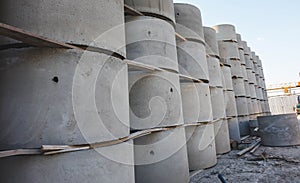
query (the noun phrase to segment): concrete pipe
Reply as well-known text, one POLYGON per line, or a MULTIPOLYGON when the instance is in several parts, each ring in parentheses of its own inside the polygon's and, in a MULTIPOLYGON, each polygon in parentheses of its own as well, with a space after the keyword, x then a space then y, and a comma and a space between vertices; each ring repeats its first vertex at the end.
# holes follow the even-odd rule
POLYGON ((224 90, 231 91, 233 91, 232 77, 230 67, 226 66, 221 66, 221 70, 223 75, 223 84, 224 90))
MULTIPOLYGON (((190 171, 202 169, 207 168, 214 165, 216 162, 214 139, 214 132, 212 127, 209 131, 209 126, 204 125, 197 127, 186 127, 187 151, 188 151, 189 167, 190 171)), ((210 101, 207 97, 211 96, 205 94, 201 89, 200 83, 181 83, 181 88, 183 111, 184 121, 186 124, 190 124, 198 122, 207 122, 212 120, 212 114, 210 101), (208 110, 204 110, 204 108, 211 108, 208 110), (207 117, 205 120, 205 116, 207 117)))
POLYGON ((244 116, 249 115, 248 107, 247 102, 247 98, 245 97, 236 97, 236 101, 237 109, 238 116, 244 116))
POLYGON ((254 113, 254 111, 253 106, 251 102, 251 98, 247 98, 247 102, 249 115, 255 114, 254 113))
POLYGON ((244 79, 240 78, 233 78, 232 80, 233 86, 233 90, 235 94, 236 97, 244 97, 246 96, 246 92, 245 88, 244 79))
POLYGON ((245 66, 246 64, 245 59, 244 50, 240 49, 239 50, 239 56, 241 64, 241 65, 245 66))
POLYGON ((184 123, 208 122, 213 120, 213 114, 212 110, 211 97, 208 84, 202 83, 181 83, 180 86, 181 86, 181 90, 182 100, 183 109, 184 123))
POLYGON ((258 114, 262 115, 260 114, 262 114, 262 109, 261 102, 258 98, 257 100, 258 110, 258 114))
POLYGON ((213 28, 207 27, 202 28, 204 29, 204 36, 206 44, 206 52, 208 55, 215 56, 219 56, 219 50, 217 41, 216 36, 216 32, 213 28))
POLYGON ((246 93, 246 97, 249 98, 251 97, 250 88, 248 81, 244 81, 244 84, 246 93))
POLYGON ((257 97, 256 92, 256 88, 254 84, 249 84, 250 90, 250 94, 252 99, 256 99, 257 97))
MULTIPOLYGON (((214 129, 214 125, 212 124, 203 124, 202 126, 194 127, 186 127, 187 144, 188 154, 189 166, 189 170, 192 171, 204 169, 209 168, 215 165, 216 165, 217 161, 216 154, 215 140, 214 129)), ((178 165, 173 165, 176 166, 178 165)))
POLYGON ((259 106, 257 99, 251 99, 252 101, 254 112, 254 114, 259 114, 260 113, 259 106))
POLYGON ((246 67, 245 65, 241 65, 241 70, 244 81, 248 81, 248 77, 246 67))
POLYGON ((246 70, 249 84, 255 84, 256 82, 256 78, 255 78, 251 69, 248 69, 246 70))
POLYGON ((135 139, 134 142, 134 149, 135 171, 135 182, 140 183, 168 182, 183 183, 189 182, 189 169, 187 153, 185 131, 184 127, 162 132, 154 133, 150 135, 135 139))
POLYGON ((223 88, 210 87, 210 91, 212 107, 213 117, 215 119, 225 118, 226 116, 225 103, 224 99, 224 95, 223 88))
POLYGON ((263 97, 262 88, 260 88, 257 86, 255 87, 257 99, 262 100, 263 100, 263 97))
POLYGON ((223 87, 223 85, 222 80, 223 76, 220 65, 219 59, 218 59, 214 57, 209 56, 208 55, 207 60, 209 75, 209 86, 214 87, 223 87))
POLYGON ((218 45, 220 57, 224 59, 233 60, 240 60, 238 46, 238 44, 234 42, 230 42, 218 41, 218 45))
POLYGON ((174 25, 175 25, 175 20, 174 7, 173 0, 163 0, 165 1, 157 0, 143 0, 145 1, 137 0, 124 0, 125 4, 139 11, 148 16, 151 16, 156 17, 161 19, 166 20, 170 22, 174 25))
POLYGON ((248 55, 244 54, 245 63, 246 67, 246 69, 252 69, 252 63, 251 65, 250 55, 248 55))
POLYGON ((202 126, 194 127, 186 127, 187 145, 189 162, 189 166, 190 170, 199 170, 208 168, 212 167, 217 164, 216 149, 215 140, 214 125, 212 124, 203 124, 202 126))
MULTIPOLYGON (((39 48, 28 48, 24 49, 10 49, 1 52, 0 59, 1 77, 0 81, 1 85, 0 97, 1 103, 0 116, 0 149, 5 150, 10 149, 39 148, 43 145, 68 145, 92 143, 117 139, 129 135, 129 125, 128 84, 127 65, 119 59, 98 53, 61 49, 39 48)), ((0 170, 5 173, 0 175, 1 181, 19 182, 22 176, 22 182, 83 182, 87 181, 94 182, 101 179, 107 182, 133 182, 134 178, 133 159, 133 146, 127 143, 98 149, 52 156, 23 156, 0 159, 0 170), (86 178, 87 174, 92 176, 86 178)))
POLYGON ((257 60, 256 54, 253 50, 251 53, 251 57, 253 61, 253 64, 257 64, 258 61, 257 60))
POLYGON ((138 17, 126 16, 126 42, 127 58, 135 61, 175 71, 178 71, 177 51, 176 46, 175 36, 175 31, 174 27, 167 22, 161 19, 143 16, 138 17))
MULTIPOLYGON (((124 16, 124 0, 118 0, 104 1, 92 0, 84 3, 80 0, 53 0, 49 1, 31 0, 17 0, 13 1, 7 0, 2 0, 0 7, 0 22, 15 26, 30 32, 36 34, 55 40, 62 42, 66 42, 79 45, 87 45, 105 49, 116 52, 126 58, 125 49, 124 16)), ((16 40, 9 40, 2 37, 0 40, 0 44, 7 44, 16 43, 16 40)))
POLYGON ((237 42, 237 40, 235 28, 233 25, 227 24, 223 24, 221 25, 217 25, 212 27, 216 30, 217 36, 217 40, 228 41, 232 41, 237 42))
POLYGON ((233 91, 224 91, 225 104, 226 108, 226 116, 229 117, 236 117, 237 115, 237 110, 235 98, 234 93, 233 91))
POLYGON ((248 46, 246 41, 242 41, 243 48, 244 52, 244 55, 249 55, 250 57, 251 52, 249 47, 248 46))
POLYGON ((241 78, 243 78, 243 76, 241 62, 237 60, 230 60, 231 69, 231 73, 232 77, 241 78))
POLYGON ((260 136, 262 140, 262 144, 265 146, 289 146, 300 145, 300 132, 299 123, 296 114, 282 114, 284 115, 264 116, 258 117, 258 122, 260 131, 259 132, 260 136))
POLYGON ((178 125, 183 124, 182 105, 181 93, 179 81, 179 76, 175 74, 168 72, 153 72, 149 73, 141 71, 129 71, 129 92, 130 114, 130 127, 133 129, 138 130, 150 128, 167 126, 178 125))
POLYGON ((239 144, 241 141, 241 137, 240 132, 238 118, 236 117, 232 117, 234 118, 229 118, 228 120, 228 124, 230 139, 231 139, 238 142, 239 144))
POLYGON ((204 80, 208 81, 210 80, 209 75, 208 65, 206 55, 205 46, 202 44, 197 42, 189 41, 185 41, 183 42, 178 42, 177 45, 177 51, 179 68, 179 72, 182 74, 194 77, 195 78, 204 80))
POLYGON ((176 32, 180 34, 185 38, 193 40, 197 42, 205 43, 203 30, 201 13, 199 9, 195 6, 189 4, 175 3, 174 6, 175 11, 176 27, 176 32))
POLYGON ((250 131, 249 120, 249 116, 245 116, 241 117, 238 117, 239 125, 240 133, 241 137, 245 136, 250 135, 250 131))
POLYGON ((236 34, 236 36, 238 44, 239 50, 244 50, 244 49, 241 36, 240 34, 236 34))
POLYGON ((218 155, 227 153, 231 151, 230 143, 230 139, 229 134, 228 124, 227 120, 220 120, 214 123, 215 140, 216 148, 216 152, 218 155))

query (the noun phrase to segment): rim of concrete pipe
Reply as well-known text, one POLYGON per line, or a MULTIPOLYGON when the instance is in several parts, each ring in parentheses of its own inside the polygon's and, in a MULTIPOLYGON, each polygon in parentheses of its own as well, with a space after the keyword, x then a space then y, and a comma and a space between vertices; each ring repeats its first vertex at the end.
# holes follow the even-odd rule
POLYGON ((206 44, 206 50, 207 54, 212 55, 219 56, 219 50, 218 46, 217 37, 215 29, 212 29, 214 28, 204 26, 203 28, 204 32, 204 37, 206 44))
POLYGON ((220 25, 216 25, 212 27, 216 30, 217 40, 228 41, 232 41, 237 42, 236 31, 235 26, 230 24, 218 24, 220 25))

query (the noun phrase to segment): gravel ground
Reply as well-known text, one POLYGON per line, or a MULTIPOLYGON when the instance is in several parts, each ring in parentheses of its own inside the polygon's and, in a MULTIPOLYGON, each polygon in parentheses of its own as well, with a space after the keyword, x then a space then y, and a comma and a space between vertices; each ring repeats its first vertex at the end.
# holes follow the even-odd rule
POLYGON ((232 151, 229 153, 218 157, 218 164, 214 167, 202 171, 191 177, 191 183, 217 183, 221 182, 218 178, 218 174, 222 174, 225 179, 228 183, 270 183, 268 182, 277 183, 296 183, 300 182, 300 147, 265 147, 261 146, 261 147, 257 149, 255 153, 253 154, 248 153, 241 157, 237 157, 236 153, 240 151, 236 150, 232 151))

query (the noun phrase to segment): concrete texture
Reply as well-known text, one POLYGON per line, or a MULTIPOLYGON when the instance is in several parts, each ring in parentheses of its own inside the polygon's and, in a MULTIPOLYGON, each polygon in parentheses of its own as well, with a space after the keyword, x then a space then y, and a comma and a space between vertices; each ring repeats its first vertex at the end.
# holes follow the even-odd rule
POLYGON ((175 11, 176 27, 176 32, 188 39, 193 39, 191 40, 199 41, 204 43, 204 35, 203 30, 201 13, 199 9, 195 6, 189 4, 175 3, 174 6, 175 11))
MULTIPOLYGON (((1 85, 0 98, 1 103, 0 110, 0 132, 0 149, 39 148, 43 145, 63 145, 84 144, 115 139, 129 135, 129 125, 128 84, 127 65, 120 60, 100 53, 82 52, 73 50, 42 48, 28 48, 24 49, 12 49, 1 51, 0 58, 1 77, 0 81, 1 85)), ((4 158, 0 160, 0 170, 4 173, 0 174, 0 182, 51 182, 95 182, 100 179, 106 182, 132 182, 134 178, 133 161, 133 147, 126 144, 111 147, 85 151, 53 156, 26 156, 4 158)))
POLYGON ((239 57, 238 44, 234 42, 225 42, 221 40, 219 40, 218 43, 219 53, 221 58, 231 60, 229 59, 238 60, 240 59, 239 57))
MULTIPOLYGON (((63 0, 42 1, 36 0, 17 0, 13 1, 5 0, 0 3, 0 22, 15 26, 33 33, 59 41, 82 45, 88 45, 107 49, 118 53, 125 57, 126 56, 125 49, 124 16, 124 0, 107 0, 103 1, 93 0, 84 3, 80 0, 71 0, 73 1, 63 0)), ((17 41, 0 37, 0 44, 7 44, 14 43, 17 41)))
POLYGON ((247 98, 245 97, 236 97, 235 100, 236 100, 237 110, 238 116, 244 116, 249 115, 248 107, 247 102, 247 98))
POLYGON ((237 41, 236 33, 235 28, 233 25, 227 24, 220 24, 222 25, 217 25, 212 27, 216 30, 217 36, 217 40, 230 40, 237 41))
MULTIPOLYGON (((185 130, 186 130, 187 148, 189 164, 189 169, 190 171, 208 168, 216 164, 216 156, 214 136, 213 125, 212 124, 196 127, 186 127, 185 130)), ((200 83, 181 83, 181 88, 182 100, 184 119, 185 123, 192 123, 204 121, 212 121, 212 114, 210 100, 210 95, 204 94, 208 92, 203 92, 203 90, 200 83)))
POLYGON ((164 68, 175 71, 178 71, 178 66, 176 45, 175 36, 175 30, 173 26, 167 22, 160 19, 144 16, 134 17, 130 16, 126 16, 126 42, 127 58, 135 61, 151 65, 162 68, 164 68))
POLYGON ((254 114, 254 111, 253 106, 251 102, 251 98, 248 98, 247 96, 247 103, 249 115, 254 114))
POLYGON ((300 145, 300 129, 298 120, 296 114, 284 114, 282 115, 268 116, 264 116, 258 117, 258 122, 260 130, 259 134, 262 140, 262 144, 266 146, 287 146, 300 145))
POLYGON ((179 72, 182 74, 191 76, 195 78, 206 80, 210 80, 209 75, 208 67, 208 63, 206 58, 206 54, 205 47, 203 44, 197 42, 191 41, 185 41, 183 42, 177 42, 177 51, 179 68, 179 72))
POLYGON ((217 119, 226 117, 225 105, 224 96, 223 88, 210 87, 210 91, 212 107, 213 117, 215 119, 217 119))
POLYGON ((229 118, 228 121, 228 126, 230 138, 231 139, 238 142, 241 142, 241 138, 239 125, 238 118, 236 117, 232 117, 234 118, 229 118))
POLYGON ((241 70, 242 76, 245 82, 246 80, 248 83, 248 77, 246 69, 246 66, 245 65, 241 65, 241 70))
POLYGON ((69 153, 51 156, 19 156, 4 158, 0 158, 0 168, 1 172, 0 179, 1 182, 16 183, 20 182, 29 183, 38 183, 42 182, 51 183, 55 182, 66 183, 98 182, 113 183, 119 182, 130 183, 134 182, 133 151, 132 145, 130 146, 122 144, 95 150, 89 150, 69 153), (124 164, 108 158, 98 151, 109 153, 114 152, 114 156, 120 158, 130 164, 124 164))
POLYGON ((249 121, 249 117, 247 116, 243 116, 245 117, 238 117, 239 125, 240 133, 241 137, 245 136, 250 135, 250 130, 249 121))
POLYGON ((212 121, 213 119, 213 115, 211 101, 211 97, 208 84, 202 83, 181 83, 180 86, 181 86, 181 90, 183 109, 184 119, 185 123, 206 122, 212 121))
POLYGON ((140 183, 168 182, 183 183, 189 182, 189 172, 185 132, 184 128, 180 128, 169 131, 155 133, 150 135, 139 138, 134 140, 135 170, 135 182, 140 183))
POLYGON ((140 129, 144 129, 158 127, 174 125, 183 124, 182 103, 181 97, 181 93, 179 81, 179 76, 173 73, 167 72, 153 72, 149 73, 142 71, 129 71, 129 92, 130 114, 130 127, 137 130, 140 129))
POLYGON ((163 19, 168 19, 170 22, 171 20, 174 25, 175 23, 174 7, 173 0, 162 0, 164 1, 158 0, 146 0, 142 1, 138 0, 124 0, 125 4, 126 4, 143 13, 146 15, 154 16, 155 17, 159 17, 163 19))
POLYGON ((230 60, 229 63, 230 61, 231 69, 231 73, 232 77, 243 78, 244 75, 243 74, 242 69, 241 62, 237 60, 230 60))
POLYGON ((233 91, 224 91, 224 96, 226 109, 226 113, 227 117, 236 117, 237 115, 237 110, 235 98, 234 93, 233 91))
POLYGON ((228 124, 227 120, 221 120, 214 123, 215 140, 216 146, 216 152, 219 156, 219 154, 224 154, 230 152, 231 149, 230 144, 230 140, 229 133, 228 124))
POLYGON ((215 56, 219 56, 219 50, 216 36, 216 32, 213 28, 207 27, 203 27, 204 32, 204 36, 206 45, 206 53, 209 55, 215 56))
POLYGON ((251 101, 253 108, 254 114, 256 114, 260 113, 257 99, 251 99, 251 101))
POLYGON ((244 85, 246 93, 246 97, 250 97, 249 98, 251 97, 250 91, 250 87, 248 81, 245 81, 244 79, 244 85))
POLYGON ((256 92, 256 88, 254 84, 249 84, 250 91, 250 95, 252 99, 256 99, 257 97, 256 92))
POLYGON ((214 125, 212 124, 204 124, 206 125, 195 127, 187 127, 186 129, 187 143, 189 166, 190 171, 197 170, 199 170, 209 168, 217 164, 216 151, 214 129, 214 125))
POLYGON ((221 66, 221 70, 223 75, 223 84, 224 90, 229 90, 233 91, 233 88, 232 79, 230 67, 226 66, 221 66))
POLYGON ((256 84, 256 80, 255 75, 254 75, 252 70, 251 69, 247 69, 246 72, 247 72, 248 80, 249 84, 256 84))
POLYGON ((214 87, 223 87, 223 83, 222 82, 223 75, 221 69, 219 59, 218 59, 214 57, 208 56, 207 59, 208 68, 209 76, 209 86, 214 87))
POLYGON ((239 56, 241 64, 245 66, 246 64, 245 59, 244 50, 240 48, 239 49, 239 56))
POLYGON ((244 80, 243 78, 233 78, 232 81, 233 85, 233 89, 236 97, 242 97, 246 96, 246 91, 245 87, 244 80))
POLYGON ((1 77, 0 81, 1 85, 0 98, 2 106, 0 111, 1 121, 0 125, 2 126, 0 136, 1 148, 26 148, 39 147, 44 144, 79 144, 88 142, 95 142, 109 140, 129 135, 129 107, 128 92, 127 88, 128 82, 127 65, 120 60, 103 54, 88 52, 81 52, 73 50, 38 48, 27 48, 25 49, 11 49, 1 52, 1 77))

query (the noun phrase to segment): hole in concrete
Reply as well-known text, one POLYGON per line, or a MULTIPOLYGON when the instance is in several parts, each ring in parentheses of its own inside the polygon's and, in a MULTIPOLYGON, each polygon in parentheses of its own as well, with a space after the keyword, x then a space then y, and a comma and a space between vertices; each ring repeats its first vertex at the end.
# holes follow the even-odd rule
POLYGON ((151 31, 148 31, 148 35, 150 36, 151 35, 151 31))
POLYGON ((156 154, 154 152, 154 151, 151 150, 150 153, 152 155, 156 154))
POLYGON ((58 83, 59 81, 58 77, 56 76, 55 75, 52 79, 53 82, 58 83))
POLYGON ((170 92, 173 92, 173 88, 170 88, 170 92))
POLYGON ((177 13, 175 14, 178 16, 181 14, 177 13))

